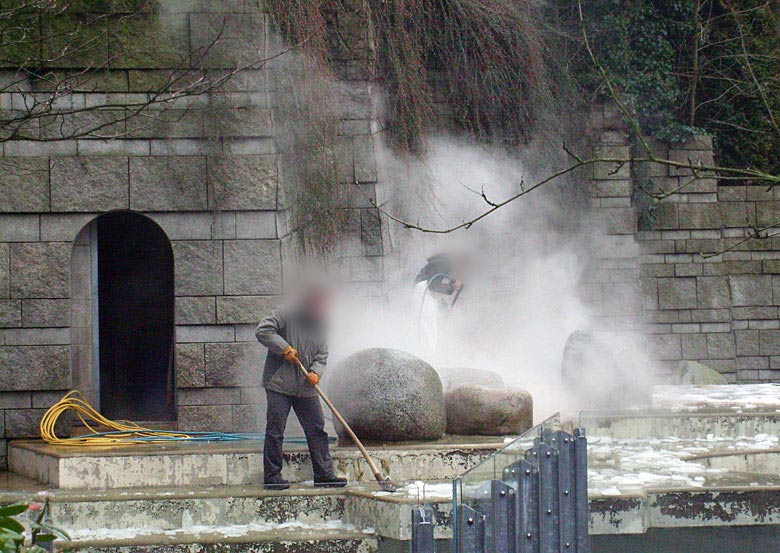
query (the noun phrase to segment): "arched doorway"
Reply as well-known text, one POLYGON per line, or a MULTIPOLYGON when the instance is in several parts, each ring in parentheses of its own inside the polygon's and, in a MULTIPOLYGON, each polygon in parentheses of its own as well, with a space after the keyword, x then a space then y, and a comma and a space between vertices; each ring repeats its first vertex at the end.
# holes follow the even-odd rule
POLYGON ((171 245, 163 230, 149 218, 134 212, 118 211, 101 215, 82 229, 74 244, 73 261, 73 352, 74 378, 78 387, 86 389, 103 414, 109 418, 149 422, 175 420, 174 347, 174 265, 171 245))

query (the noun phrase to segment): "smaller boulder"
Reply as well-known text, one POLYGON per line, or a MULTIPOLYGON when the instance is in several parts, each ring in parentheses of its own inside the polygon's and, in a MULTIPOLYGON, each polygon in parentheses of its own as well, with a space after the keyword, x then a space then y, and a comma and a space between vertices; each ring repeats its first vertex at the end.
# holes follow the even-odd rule
POLYGON ((483 369, 458 367, 456 368, 444 368, 439 371, 445 393, 449 391, 464 385, 478 385, 493 389, 502 389, 506 388, 503 378, 498 373, 483 369))
POLYGON ((676 369, 671 376, 670 383, 677 385, 715 385, 728 384, 727 379, 720 373, 700 363, 693 361, 684 360, 678 362, 676 369))
POLYGON ((447 420, 447 433, 459 435, 518 435, 533 427, 533 401, 530 393, 520 388, 510 388, 499 390, 488 388, 484 386, 468 384, 453 389, 445 395, 445 405, 447 420))

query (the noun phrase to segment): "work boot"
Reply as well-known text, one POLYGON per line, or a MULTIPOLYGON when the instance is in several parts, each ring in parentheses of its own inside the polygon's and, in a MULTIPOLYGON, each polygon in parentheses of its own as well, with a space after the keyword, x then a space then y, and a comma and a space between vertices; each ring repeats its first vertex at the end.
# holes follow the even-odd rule
POLYGON ((264 483, 264 490, 285 490, 290 488, 290 484, 289 481, 279 478, 280 479, 275 479, 264 483))
POLYGON ((347 486, 347 479, 337 477, 334 475, 327 477, 314 477, 314 486, 317 488, 339 488, 347 486))

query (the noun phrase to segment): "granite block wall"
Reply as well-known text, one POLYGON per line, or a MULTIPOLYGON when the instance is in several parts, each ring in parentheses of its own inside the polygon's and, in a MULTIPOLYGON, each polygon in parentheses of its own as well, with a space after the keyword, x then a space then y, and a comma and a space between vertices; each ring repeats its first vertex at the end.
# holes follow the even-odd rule
MULTIPOLYGON (((171 100, 156 114, 114 122, 112 139, 70 138, 74 129, 94 123, 72 116, 42 127, 36 137, 46 136, 57 141, 9 140, 0 143, 0 371, 0 470, 5 466, 7 439, 36 436, 41 413, 70 389, 77 386, 89 396, 95 388, 92 352, 91 288, 96 277, 91 268, 92 223, 102 213, 121 209, 142 213, 163 229, 172 246, 175 268, 175 364, 178 428, 192 430, 257 431, 263 428, 257 414, 265 399, 258 381, 266 352, 252 334, 257 321, 278 301, 286 285, 286 270, 296 254, 293 231, 283 200, 285 184, 280 165, 270 72, 261 67, 238 74, 207 94, 171 100)), ((263 58, 267 49, 269 21, 262 3, 256 0, 160 0, 150 12, 122 18, 101 18, 101 28, 90 51, 57 64, 51 71, 81 73, 90 63, 103 69, 84 79, 66 99, 73 107, 141 101, 169 78, 172 69, 183 72, 186 79, 224 75, 240 65, 263 58), (212 43, 219 35, 219 41, 195 67, 182 69, 180 61, 212 43)), ((342 124, 344 184, 349 187, 359 181, 364 193, 349 196, 354 244, 342 252, 343 277, 367 293, 380 293, 383 279, 381 221, 363 194, 374 195, 377 178, 370 125, 371 111, 344 114, 342 124)), ((29 79, 0 95, 0 109, 24 105, 26 93, 45 90, 46 81, 29 79)), ((18 78, 12 67, 0 67, 2 83, 18 78)), ((352 75, 356 87, 365 75, 352 75)))
MULTIPOLYGON (((606 249, 586 276, 584 286, 593 305, 600 311, 605 326, 634 329, 645 333, 649 349, 660 369, 673 367, 680 360, 696 360, 724 374, 730 381, 742 383, 780 381, 780 320, 778 310, 780 303, 780 240, 770 228, 753 238, 757 230, 780 223, 778 191, 764 186, 731 183, 702 175, 693 180, 691 170, 658 164, 636 163, 617 167, 595 167, 591 184, 591 202, 597 220, 606 228, 608 237, 623 245, 606 249), (610 298, 619 306, 611 310, 610 298)), ((594 115, 600 127, 597 149, 606 150, 618 156, 641 155, 641 145, 630 143, 619 116, 611 106, 600 106, 594 115)), ((687 163, 712 165, 714 159, 711 139, 703 135, 669 147, 647 140, 660 158, 687 163)))

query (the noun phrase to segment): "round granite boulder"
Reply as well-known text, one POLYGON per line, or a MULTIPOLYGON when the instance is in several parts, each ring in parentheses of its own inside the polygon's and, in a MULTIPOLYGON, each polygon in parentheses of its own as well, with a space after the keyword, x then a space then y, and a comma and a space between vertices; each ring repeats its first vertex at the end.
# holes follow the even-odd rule
MULTIPOLYGON (((434 368, 415 356, 399 350, 380 348, 371 348, 353 354, 336 365, 328 375, 328 392, 332 401, 359 438, 374 441, 409 441, 438 439, 444 434, 446 425, 442 384, 434 368)), ((341 439, 349 440, 342 426, 336 422, 336 430, 341 439)))
POLYGON ((449 391, 464 385, 479 385, 494 389, 502 389, 506 388, 504 381, 500 374, 489 370, 472 368, 458 367, 448 367, 440 370, 439 372, 444 388, 445 394, 449 391))
POLYGON ((449 391, 445 397, 445 402, 447 421, 447 433, 459 435, 518 435, 533 427, 533 401, 530 393, 520 388, 492 389, 477 385, 464 385, 449 391))

